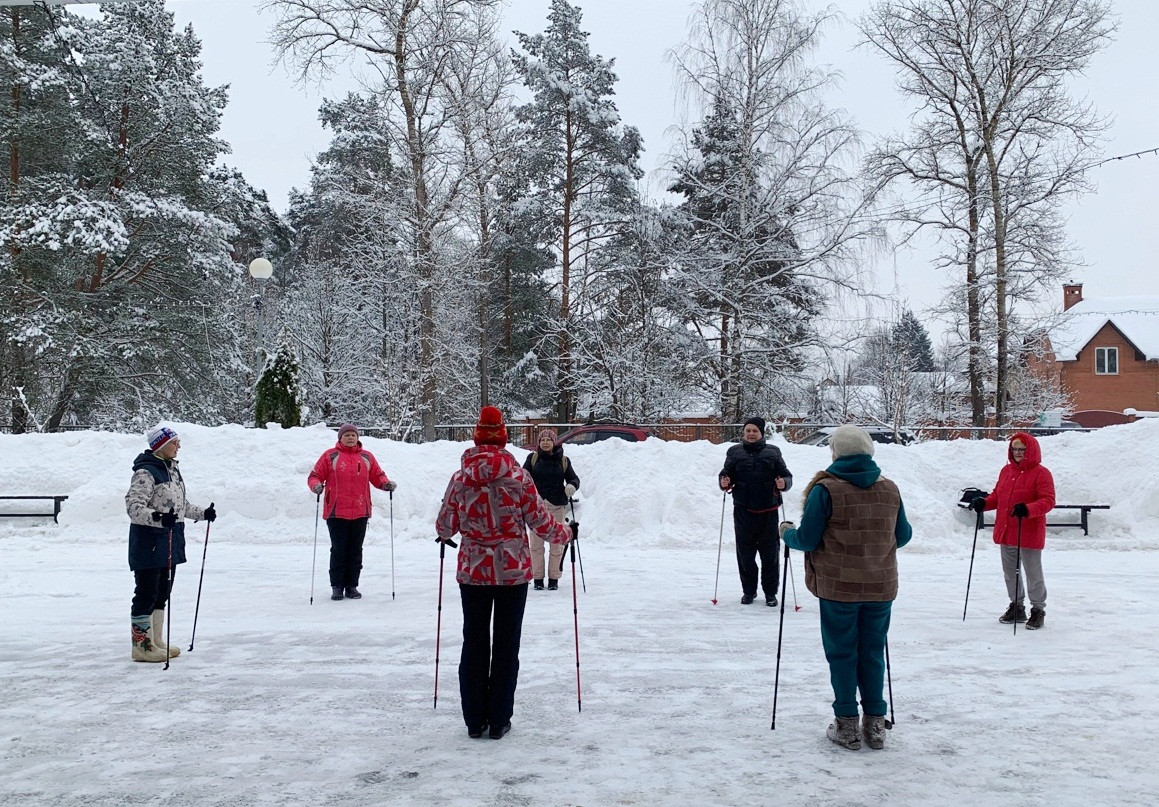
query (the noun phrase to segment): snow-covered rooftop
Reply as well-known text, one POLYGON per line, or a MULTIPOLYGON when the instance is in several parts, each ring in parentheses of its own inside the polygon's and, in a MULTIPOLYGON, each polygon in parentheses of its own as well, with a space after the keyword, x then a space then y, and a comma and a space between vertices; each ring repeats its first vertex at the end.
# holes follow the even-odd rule
POLYGON ((1077 355, 1107 322, 1111 322, 1149 359, 1159 359, 1159 295, 1137 295, 1133 296, 1091 298, 1083 300, 1064 312, 1059 325, 1052 329, 1050 339, 1057 359, 1061 361, 1072 361, 1077 359, 1077 355))

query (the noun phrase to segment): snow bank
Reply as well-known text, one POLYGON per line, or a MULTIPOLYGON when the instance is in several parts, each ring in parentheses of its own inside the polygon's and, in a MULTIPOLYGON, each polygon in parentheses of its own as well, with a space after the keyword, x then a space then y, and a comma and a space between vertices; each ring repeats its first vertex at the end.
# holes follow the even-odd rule
MULTIPOLYGON (((715 543, 719 538, 723 498, 715 483, 727 447, 704 442, 682 443, 651 439, 637 445, 614 440, 566 449, 583 482, 576 507, 586 541, 662 549, 666 545, 692 547, 715 543)), ((317 456, 335 444, 335 433, 322 425, 284 430, 176 423, 182 442, 180 458, 191 501, 203 506, 214 502, 220 517, 212 528, 215 539, 258 545, 312 541, 317 500, 304 483, 317 456)), ((124 542, 127 528, 123 502, 133 458, 145 447, 143 435, 84 431, 59 434, 0 435, 0 494, 67 494, 58 526, 47 520, 0 518, 0 540, 16 536, 41 538, 53 542, 124 542)), ((1159 524, 1159 420, 1150 420, 1088 432, 1041 437, 1045 464, 1054 472, 1059 503, 1106 503, 1112 509, 1092 513, 1089 539, 1076 529, 1051 530, 1052 549, 1095 546, 1121 550, 1155 547, 1159 524)), ((877 445, 876 458, 885 473, 899 484, 916 536, 910 552, 958 551, 973 535, 971 516, 956 507, 960 489, 970 486, 991 489, 1006 455, 1004 442, 956 440, 927 442, 909 446, 877 445)), ((375 514, 367 541, 371 544, 389 539, 388 516, 393 503, 396 540, 429 540, 446 483, 468 443, 440 442, 418 445, 364 437, 363 442, 400 487, 393 497, 374 491, 375 514)), ((787 443, 776 437, 796 481, 787 498, 787 517, 799 518, 802 492, 814 473, 829 464, 829 449, 787 443)), ((725 538, 731 538, 731 519, 726 511, 725 538)), ((511 450, 521 461, 527 452, 512 446, 511 450)))

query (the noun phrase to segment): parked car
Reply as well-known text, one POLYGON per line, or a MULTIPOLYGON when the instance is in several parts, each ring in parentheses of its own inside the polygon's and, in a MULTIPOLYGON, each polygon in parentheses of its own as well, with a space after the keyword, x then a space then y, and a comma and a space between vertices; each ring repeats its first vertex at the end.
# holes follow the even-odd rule
POLYGON ((558 440, 559 444, 582 445, 593 443, 612 438, 616 438, 631 442, 639 442, 648 438, 651 434, 647 429, 633 424, 617 423, 592 423, 579 426, 560 435, 558 440))
POLYGON ((1087 429, 1077 422, 1066 420, 1061 420, 1057 426, 1037 426, 1026 429, 1029 434, 1036 436, 1043 436, 1057 434, 1071 430, 1087 431, 1087 429))
MULTIPOLYGON (((892 428, 876 425, 858 426, 866 431, 874 442, 885 444, 896 444, 907 445, 915 441, 916 437, 910 432, 903 429, 896 432, 892 428)), ((830 427, 822 427, 802 440, 800 444, 820 446, 828 446, 830 435, 839 427, 834 426, 830 427)))

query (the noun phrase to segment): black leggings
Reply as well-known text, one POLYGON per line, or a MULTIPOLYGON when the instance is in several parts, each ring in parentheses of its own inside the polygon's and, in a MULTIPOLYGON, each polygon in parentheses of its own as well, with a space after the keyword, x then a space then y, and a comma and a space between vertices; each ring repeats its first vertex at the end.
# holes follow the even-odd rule
MULTIPOLYGON (((168 567, 150 569, 134 570, 135 590, 132 602, 131 616, 141 616, 150 615, 155 609, 164 609, 173 583, 168 574, 168 567)), ((174 578, 176 571, 176 565, 173 569, 174 578)))

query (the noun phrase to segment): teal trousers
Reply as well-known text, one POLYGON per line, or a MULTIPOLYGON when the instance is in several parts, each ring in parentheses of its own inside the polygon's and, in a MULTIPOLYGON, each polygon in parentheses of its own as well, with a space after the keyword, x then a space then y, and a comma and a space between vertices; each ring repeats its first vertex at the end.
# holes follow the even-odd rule
POLYGON ((890 621, 892 602, 862 602, 850 603, 819 599, 822 642, 830 670, 831 685, 835 696, 833 703, 834 714, 839 717, 854 717, 859 714, 857 696, 860 689, 862 711, 870 716, 885 716, 887 707, 883 694, 885 671, 884 649, 890 621))

